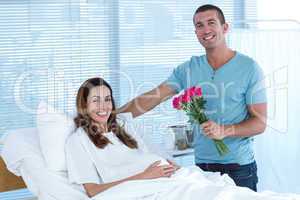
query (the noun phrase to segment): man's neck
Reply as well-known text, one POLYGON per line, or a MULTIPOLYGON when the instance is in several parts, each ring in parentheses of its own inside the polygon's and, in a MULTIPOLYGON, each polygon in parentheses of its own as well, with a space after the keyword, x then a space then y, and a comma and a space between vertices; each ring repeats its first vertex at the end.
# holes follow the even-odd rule
POLYGON ((226 63, 233 57, 234 57, 235 53, 233 50, 225 46, 226 47, 220 47, 213 49, 207 49, 206 52, 207 59, 209 64, 216 70, 223 66, 226 63))

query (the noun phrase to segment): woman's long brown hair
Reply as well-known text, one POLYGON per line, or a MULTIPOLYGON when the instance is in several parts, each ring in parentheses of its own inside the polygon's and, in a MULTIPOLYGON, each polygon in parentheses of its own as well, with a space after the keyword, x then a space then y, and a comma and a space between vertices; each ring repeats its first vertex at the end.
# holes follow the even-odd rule
MULTIPOLYGON (((100 129, 95 125, 94 125, 93 121, 87 112, 87 99, 91 89, 98 86, 105 86, 110 90, 112 102, 112 110, 115 111, 115 103, 111 87, 104 79, 96 77, 97 78, 92 78, 85 81, 81 86, 78 91, 76 101, 77 115, 74 119, 77 128, 82 127, 85 131, 90 139, 97 147, 102 149, 109 143, 111 143, 108 138, 104 136, 100 129)), ((138 145, 135 139, 130 136, 117 122, 116 115, 112 112, 109 118, 107 123, 108 127, 108 131, 112 131, 119 139, 121 142, 130 148, 138 148, 138 145)))

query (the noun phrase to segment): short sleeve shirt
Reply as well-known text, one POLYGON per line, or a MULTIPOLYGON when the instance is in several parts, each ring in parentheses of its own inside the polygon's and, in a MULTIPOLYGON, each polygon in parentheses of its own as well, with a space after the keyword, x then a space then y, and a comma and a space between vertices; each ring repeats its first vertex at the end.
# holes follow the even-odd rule
MULTIPOLYGON (((236 51, 235 56, 225 64, 215 71, 208 62, 206 55, 192 57, 191 59, 175 68, 170 77, 164 82, 174 89, 177 93, 193 86, 201 86, 204 99, 206 100, 205 111, 208 118, 220 124, 226 125, 239 123, 249 117, 247 106, 253 104, 266 103, 266 92, 264 82, 264 76, 262 70, 254 60, 236 51)), ((254 161, 254 156, 252 144, 253 137, 228 137, 223 140, 230 149, 230 153, 222 157, 218 153, 212 140, 203 135, 199 125, 194 124, 195 137, 195 163, 231 163, 248 164, 254 161)))

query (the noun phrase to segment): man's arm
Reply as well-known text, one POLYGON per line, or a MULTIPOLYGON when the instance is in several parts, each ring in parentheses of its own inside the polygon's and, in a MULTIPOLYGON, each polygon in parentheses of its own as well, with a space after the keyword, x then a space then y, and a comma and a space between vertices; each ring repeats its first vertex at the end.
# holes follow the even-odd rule
POLYGON ((130 112, 132 113, 133 117, 135 117, 139 116, 148 111, 152 109, 159 104, 164 101, 176 94, 175 90, 170 87, 169 85, 162 83, 157 87, 131 100, 131 101, 124 105, 116 111, 117 113, 130 112))
POLYGON ((250 118, 238 124, 234 125, 233 130, 234 130, 230 135, 230 132, 228 136, 250 136, 259 134, 264 132, 266 128, 267 110, 267 106, 266 102, 261 104, 256 104, 250 105, 248 106, 248 110, 250 114, 250 118))
POLYGON ((250 114, 250 118, 241 122, 241 123, 230 125, 220 125, 212 121, 208 121, 202 124, 201 127, 203 128, 204 134, 211 138, 216 139, 222 139, 226 137, 247 137, 263 133, 266 127, 267 109, 267 103, 259 103, 261 104, 256 104, 248 105, 248 110, 250 114))

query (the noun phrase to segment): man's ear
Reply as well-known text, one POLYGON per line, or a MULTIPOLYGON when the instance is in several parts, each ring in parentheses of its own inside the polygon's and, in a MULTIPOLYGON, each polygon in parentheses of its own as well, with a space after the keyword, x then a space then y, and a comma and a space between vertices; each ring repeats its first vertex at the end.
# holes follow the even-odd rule
POLYGON ((223 32, 226 33, 229 31, 229 27, 228 23, 224 23, 223 26, 223 32))

